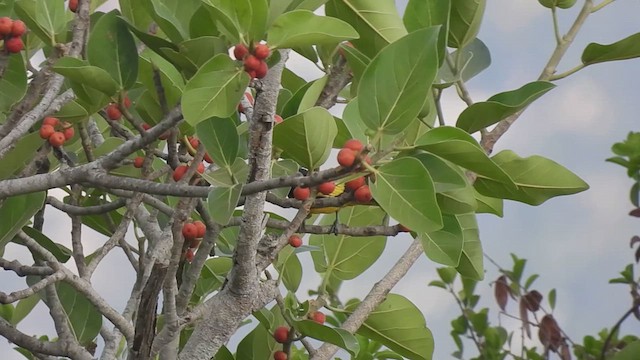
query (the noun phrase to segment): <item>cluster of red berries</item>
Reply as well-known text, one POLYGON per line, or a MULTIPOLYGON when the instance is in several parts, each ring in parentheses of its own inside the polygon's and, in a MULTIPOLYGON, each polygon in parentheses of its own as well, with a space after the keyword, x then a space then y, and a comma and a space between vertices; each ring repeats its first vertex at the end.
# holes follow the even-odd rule
POLYGON ((244 68, 251 78, 256 78, 260 79, 267 75, 268 66, 264 60, 268 58, 270 54, 270 49, 266 44, 258 43, 250 50, 245 44, 237 44, 233 51, 234 57, 238 60, 243 61, 244 68))
POLYGON ((77 10, 78 4, 78 0, 69 0, 68 6, 70 11, 75 13, 77 10))
MULTIPOLYGON (((121 119, 122 115, 122 113, 118 104, 114 103, 110 103, 105 109, 107 116, 110 120, 116 121, 121 119)), ((123 104, 125 108, 129 108, 131 105, 131 101, 126 95, 123 100, 123 104)))
MULTIPOLYGON (((195 154, 200 144, 200 140, 196 137, 191 136, 187 138, 191 147, 191 149, 189 149, 190 154, 195 157, 195 154)), ((205 153, 203 158, 207 163, 212 164, 213 160, 210 155, 206 152, 205 153)))
POLYGON ((194 221, 185 223, 182 230, 182 234, 187 242, 189 240, 189 246, 185 253, 185 258, 189 263, 192 262, 196 251, 200 244, 203 237, 204 237, 206 230, 205 224, 201 221, 194 221))
POLYGON ((43 121, 40 129, 39 134, 41 138, 47 140, 52 146, 57 148, 62 146, 66 141, 72 138, 75 134, 74 129, 71 123, 65 122, 61 123, 59 119, 54 117, 46 117, 43 121))
POLYGON ((24 44, 21 37, 27 30, 26 26, 24 22, 20 20, 13 20, 8 17, 0 17, 0 35, 4 41, 4 46, 5 50, 9 53, 18 53, 24 49, 24 44))
MULTIPOLYGON (((281 326, 276 328, 273 334, 275 341, 279 343, 284 344, 291 342, 290 335, 291 329, 285 326, 281 326)), ((326 315, 319 311, 315 311, 308 314, 307 316, 310 320, 314 321, 319 324, 324 324, 326 319, 326 315)), ((287 360, 288 356, 286 352, 282 351, 276 351, 274 354, 274 360, 287 360)))
MULTIPOLYGON (((189 165, 183 164, 184 165, 180 165, 174 170, 173 175, 173 177, 174 181, 178 182, 179 181, 183 178, 189 168, 189 165)), ((201 174, 205 172, 205 167, 203 163, 199 163, 196 169, 197 173, 201 174)))

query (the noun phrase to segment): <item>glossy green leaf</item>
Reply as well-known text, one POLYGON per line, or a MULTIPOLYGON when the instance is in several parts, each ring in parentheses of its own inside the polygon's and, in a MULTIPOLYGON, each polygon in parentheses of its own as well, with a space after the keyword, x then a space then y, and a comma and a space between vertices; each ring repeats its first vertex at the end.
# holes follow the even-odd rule
MULTIPOLYGON (((246 337, 239 342, 236 355, 236 360, 269 360, 273 359, 272 353, 277 350, 281 349, 281 345, 275 342, 271 332, 262 325, 258 324, 255 329, 250 332, 246 337)), ((283 324, 285 321, 281 320, 283 324)))
POLYGON ((114 95, 118 90, 119 86, 107 71, 99 67, 90 65, 85 61, 75 58, 67 57, 63 57, 56 62, 53 67, 53 70, 69 79, 86 86, 96 89, 109 96, 114 95))
MULTIPOLYGON (((358 237, 352 237, 344 235, 334 235, 311 235, 309 239, 309 245, 321 247, 322 251, 312 251, 311 255, 317 272, 323 272, 325 277, 331 276, 343 280, 354 279, 375 263, 384 250, 386 243, 386 236, 358 237)), ((339 223, 351 226, 367 226, 383 224, 384 212, 377 207, 353 206, 339 210, 338 217, 339 223)), ((335 219, 335 214, 323 215, 319 223, 323 225, 332 225, 335 219)))
MULTIPOLYGON (((372 312, 357 333, 367 338, 378 342, 407 359, 418 360, 431 360, 435 343, 431 331, 427 328, 423 313, 411 301, 400 295, 391 293, 387 295, 385 300, 372 312)), ((358 305, 354 302, 348 305, 347 310, 353 310, 358 305)))
POLYGON ((436 78, 440 80, 439 86, 449 86, 456 82, 461 80, 465 83, 489 67, 491 63, 491 56, 488 48, 480 39, 476 38, 462 49, 458 49, 451 53, 450 58, 455 59, 460 56, 461 69, 454 71, 448 62, 444 62, 436 78), (461 51, 461 55, 457 54, 461 51))
POLYGON ((12 322, 13 314, 15 309, 13 305, 11 304, 0 304, 0 317, 11 323, 12 322))
POLYGON ((626 38, 613 43, 604 45, 596 43, 589 43, 583 52, 581 59, 584 65, 590 65, 603 62, 625 60, 640 57, 640 33, 636 33, 626 38))
POLYGON ((364 72, 371 61, 371 59, 361 52, 353 47, 343 44, 339 45, 339 50, 345 57, 353 74, 354 79, 359 81, 364 73, 364 72))
MULTIPOLYGON (((277 161, 272 161, 271 172, 273 178, 292 175, 299 171, 299 165, 295 161, 288 159, 282 159, 277 161)), ((282 198, 286 197, 290 190, 291 189, 287 187, 269 190, 276 195, 282 198)))
POLYGON ((199 69, 186 85, 183 97, 182 107, 185 120, 193 126, 206 119, 214 116, 222 118, 230 117, 237 110, 237 106, 249 82, 249 77, 244 71, 237 68, 235 62, 225 54, 221 54, 214 57, 199 69))
POLYGON ((205 297, 214 291, 220 288, 224 282, 226 276, 232 266, 233 260, 228 257, 215 257, 207 260, 202 268, 200 276, 197 281, 194 290, 194 295, 199 299, 205 297))
POLYGON ((556 86, 552 83, 544 81, 536 81, 525 85, 518 89, 497 94, 491 97, 486 102, 478 102, 471 105, 462 112, 457 121, 456 126, 470 133, 473 133, 494 124, 507 117, 525 108, 537 99, 556 86))
POLYGON ((208 208, 212 218, 217 223, 224 225, 228 223, 231 218, 240 198, 242 189, 242 184, 236 184, 229 187, 214 187, 209 193, 207 200, 208 208))
MULTIPOLYGON (((187 31, 186 27, 187 23, 184 23, 179 19, 179 15, 176 11, 180 9, 180 1, 172 0, 142 0, 140 6, 144 6, 148 13, 153 19, 158 26, 172 42, 179 43, 187 38, 187 31)), ((188 0, 182 3, 184 5, 189 4, 190 0, 188 0)), ((187 6, 182 7, 187 9, 187 6)))
POLYGON ((43 142, 39 135, 39 132, 34 132, 24 136, 17 140, 14 148, 9 151, 5 157, 0 160, 0 180, 10 178, 26 165, 32 161, 38 149, 42 146, 43 142))
POLYGON ((13 105, 23 98, 26 92, 27 86, 27 75, 24 61, 22 56, 16 54, 16 55, 9 56, 8 62, 0 80, 0 111, 5 112, 9 110, 13 105))
POLYGON ((307 90, 302 98, 298 107, 298 113, 302 112, 316 106, 317 101, 321 94, 327 82, 328 78, 326 75, 321 78, 316 80, 307 90))
POLYGON ((446 192, 437 193, 437 201, 442 213, 451 214, 462 214, 470 212, 475 212, 478 206, 475 196, 475 192, 473 187, 469 185, 465 187, 457 189, 445 191, 446 192))
POLYGON ((64 246, 60 244, 53 242, 49 237, 45 235, 41 232, 31 227, 26 226, 21 229, 32 238, 41 246, 51 253, 58 261, 62 263, 66 263, 70 259, 72 255, 72 251, 64 246))
POLYGON ((409 32, 415 31, 419 29, 435 26, 441 26, 438 42, 438 46, 439 64, 445 63, 444 58, 446 54, 446 49, 449 25, 449 19, 451 7, 451 0, 409 0, 403 16, 403 21, 406 27, 409 32))
POLYGON ((481 194, 474 188, 475 193, 475 197, 477 201, 478 207, 476 210, 476 213, 487 213, 494 214, 500 217, 504 216, 503 215, 503 200, 498 198, 490 197, 481 194))
POLYGON ((297 256, 293 247, 287 246, 278 253, 275 266, 280 275, 280 278, 286 289, 293 292, 297 291, 302 279, 302 266, 297 256))
POLYGON ((281 85, 292 93, 297 92, 301 88, 307 85, 307 81, 289 69, 285 67, 282 73, 281 81, 281 85))
POLYGON ((227 53, 228 50, 226 41, 221 38, 212 36, 204 36, 184 41, 179 46, 180 52, 192 61, 195 65, 199 67, 216 55, 222 53, 227 53))
POLYGON ((266 27, 268 12, 268 5, 266 0, 205 0, 204 3, 210 6, 218 21, 217 26, 229 39, 236 43, 240 42, 249 43, 262 40, 266 27))
POLYGON ((116 10, 102 16, 94 26, 89 37, 87 48, 87 58, 90 65, 99 67, 105 70, 121 88, 128 89, 132 87, 136 81, 138 72, 138 55, 136 45, 133 37, 129 31, 126 23, 118 18, 116 10))
POLYGON ((333 141, 337 133, 337 128, 333 117, 326 109, 319 107, 315 107, 289 118, 274 128, 273 142, 274 146, 282 150, 282 157, 291 159, 297 162, 301 165, 309 169, 319 168, 328 158, 332 147, 333 141))
POLYGON ((23 0, 19 0, 14 3, 14 10, 21 20, 24 21, 30 31, 43 41, 46 45, 53 46, 59 41, 58 37, 66 31, 66 10, 63 2, 59 1, 23 0))
POLYGON ((455 165, 433 154, 425 152, 413 154, 411 156, 417 159, 422 163, 429 173, 434 183, 435 190, 439 193, 464 188, 467 184, 467 180, 463 172, 455 165))
POLYGON ((214 357, 213 360, 236 360, 231 352, 227 347, 223 345, 220 348, 214 357))
POLYGON ((46 196, 46 192, 37 192, 23 195, 9 197, 3 200, 0 206, 0 231, 0 250, 3 250, 5 246, 29 221, 40 209, 43 205, 46 196))
POLYGON ((313 12, 306 10, 296 10, 282 14, 276 19, 267 32, 267 40, 269 45, 278 48, 292 48, 290 47, 335 43, 345 40, 355 39, 359 36, 357 31, 350 25, 342 20, 326 16, 315 15, 313 12))
MULTIPOLYGON (((137 28, 142 29, 148 29, 153 20, 149 14, 146 10, 144 6, 139 6, 139 0, 118 0, 119 8, 121 12, 123 17, 129 21, 137 28)), ((91 3, 92 7, 94 4, 94 0, 91 3)))
POLYGON ((538 205, 553 197, 578 193, 586 190, 590 187, 575 174, 552 160, 539 156, 534 156, 522 158, 513 152, 505 149, 492 158, 515 182, 517 189, 510 189, 490 179, 479 176, 474 185, 479 192, 484 195, 498 198, 509 199, 533 205, 538 205))
POLYGON ((294 321, 295 328, 300 331, 304 335, 328 343, 336 345, 350 353, 353 356, 357 356, 360 350, 359 344, 354 335, 343 329, 339 328, 333 328, 319 324, 311 320, 302 320, 298 321, 294 321))
POLYGON ((494 161, 489 158, 474 138, 464 131, 457 128, 446 126, 441 126, 428 131, 416 141, 416 145, 421 149, 439 156, 453 163, 472 171, 503 183, 508 187, 515 188, 513 181, 505 171, 500 168, 494 161))
POLYGON ((452 0, 451 5, 448 46, 454 48, 462 48, 469 44, 478 34, 482 21, 486 4, 486 0, 452 0))
POLYGON ((366 126, 372 130, 390 134, 397 134, 405 130, 414 119, 418 116, 429 93, 438 68, 438 57, 436 46, 438 35, 438 28, 429 28, 416 31, 389 45, 378 54, 367 67, 358 86, 359 108, 360 114, 366 126))
POLYGON ((455 215, 462 229, 463 241, 463 246, 459 264, 456 268, 459 273, 464 277, 465 277, 477 280, 482 280, 484 277, 483 256, 482 247, 479 237, 479 232, 475 214, 471 213, 469 214, 455 215))
POLYGON ((216 164, 220 166, 231 167, 235 161, 239 150, 239 139, 235 124, 232 118, 211 118, 199 123, 196 128, 196 132, 200 141, 204 144, 206 149, 216 164))
POLYGON ((359 106, 358 103, 358 98, 356 97, 349 102, 346 106, 343 112, 343 121, 353 138, 360 139, 363 143, 367 143, 367 136, 365 135, 366 129, 358 111, 359 106))
POLYGON ((149 50, 145 50, 140 55, 138 81, 144 84, 150 96, 158 102, 157 87, 154 80, 154 71, 157 71, 164 91, 164 95, 167 102, 167 106, 170 108, 176 105, 181 98, 185 84, 182 76, 178 70, 168 61, 154 52, 149 50))
POLYGON ((623 349, 614 354, 611 360, 633 360, 637 359, 638 355, 640 352, 640 339, 625 345, 623 349))
POLYGON ((443 226, 441 213, 436 201, 434 184, 427 170, 420 161, 414 158, 405 157, 394 160, 379 167, 375 175, 376 180, 369 185, 374 198, 382 208, 393 218, 414 231, 421 232, 431 232, 439 229, 443 226))
POLYGON ((170 48, 176 51, 179 50, 178 46, 171 42, 161 37, 152 35, 144 31, 137 29, 134 25, 130 23, 128 19, 120 17, 124 21, 139 40, 143 42, 148 48, 152 50, 159 55, 163 55, 161 48, 170 48))
POLYGON ((236 184, 245 182, 248 175, 248 164, 241 158, 236 158, 236 159, 230 169, 220 168, 213 171, 202 174, 203 178, 212 185, 217 186, 229 187, 236 184))
POLYGON ((453 267, 458 266, 462 252, 463 244, 463 239, 462 230, 458 221, 454 215, 443 215, 443 228, 436 231, 425 233, 419 233, 418 238, 421 242, 426 255, 433 261, 442 264, 453 267))
POLYGON ((33 309, 40 301, 40 297, 36 294, 35 294, 26 298, 19 300, 15 306, 12 316, 10 320, 11 324, 15 326, 25 318, 33 309))
POLYGON ((313 85, 314 81, 305 82, 293 95, 286 103, 283 107, 283 109, 280 114, 283 119, 288 118, 297 114, 301 102, 309 88, 313 85))
POLYGON ((77 339, 81 345, 86 346, 93 342, 96 337, 99 333, 102 325, 102 315, 85 296, 81 294, 65 282, 60 282, 57 286, 58 294, 61 303, 64 310, 67 315, 69 323, 77 339))
POLYGON ((407 32, 397 11, 395 1, 391 0, 379 0, 375 1, 365 0, 329 0, 325 6, 326 15, 338 18, 354 26, 358 31, 360 37, 352 41, 356 48, 361 51, 370 58, 374 57, 382 48, 406 35, 407 32))

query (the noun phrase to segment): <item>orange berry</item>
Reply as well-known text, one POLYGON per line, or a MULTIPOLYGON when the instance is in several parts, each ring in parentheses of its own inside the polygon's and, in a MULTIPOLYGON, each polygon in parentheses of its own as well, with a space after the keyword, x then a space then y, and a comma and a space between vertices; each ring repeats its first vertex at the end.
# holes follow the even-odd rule
POLYGON ((200 143, 199 139, 198 139, 194 137, 189 137, 188 140, 191 146, 195 149, 197 149, 199 147, 200 143))
POLYGON ((302 240, 299 236, 294 234, 295 235, 291 235, 288 240, 289 245, 295 248, 297 248, 301 246, 302 244, 302 240))
POLYGON ((261 79, 265 77, 268 71, 268 66, 265 61, 260 61, 259 65, 257 69, 255 69, 255 77, 259 79, 261 79))
POLYGON ((329 195, 335 190, 336 186, 335 182, 331 181, 330 182, 326 182, 319 185, 317 189, 318 189, 319 192, 325 195, 329 195))
POLYGON ((26 31, 26 26, 24 22, 20 20, 14 20, 12 26, 11 31, 11 35, 15 37, 19 37, 23 35, 26 31))
POLYGON ((288 358, 287 354, 283 351, 276 351, 273 356, 274 358, 274 360, 287 360, 288 358))
POLYGON ((144 161, 144 157, 139 156, 135 158, 133 163, 134 167, 138 168, 142 168, 144 161))
POLYGON ((317 311, 316 311, 311 314, 311 319, 317 323, 320 324, 324 324, 326 320, 326 316, 324 313, 317 311))
POLYGON ((13 25, 13 21, 11 18, 7 17, 1 17, 0 20, 0 36, 6 36, 11 34, 12 29, 13 25))
POLYGON ((237 60, 243 60, 245 56, 249 54, 249 51, 247 47, 243 44, 237 44, 234 48, 233 52, 234 56, 237 60))
POLYGON ((280 115, 276 114, 274 116, 274 122, 277 124, 282 123, 284 121, 282 117, 280 115))
POLYGON ((199 174, 203 174, 205 170, 205 167, 203 163, 199 163, 196 170, 199 174))
POLYGON ((244 60, 244 68, 247 72, 252 71, 257 71, 260 66, 261 62, 259 59, 252 55, 248 55, 244 60))
POLYGON ((356 152, 358 152, 362 150, 364 146, 360 140, 356 139, 351 139, 347 141, 346 141, 343 147, 343 148, 347 148, 351 149, 356 152))
POLYGON ((352 149, 348 148, 344 148, 339 151, 339 152, 337 156, 337 160, 340 165, 344 167, 352 167, 356 159, 356 154, 352 149))
POLYGON ((54 127, 52 125, 44 124, 43 124, 40 129, 39 132, 41 138, 44 139, 49 139, 49 138, 55 131, 54 127))
POLYGON ((310 196, 311 192, 309 188, 297 186, 293 191, 293 194, 294 198, 298 200, 303 201, 307 200, 310 196))
POLYGON ((289 333, 289 328, 284 326, 280 326, 274 331, 273 335, 277 343, 285 343, 288 341, 289 333))
POLYGON ((345 183, 345 187, 350 190, 353 191, 357 190, 357 189, 366 184, 366 181, 364 177, 359 177, 357 178, 352 180, 345 183))
POLYGON ((189 240, 197 238, 198 230, 195 224, 191 223, 185 223, 183 226, 182 233, 185 239, 189 240))
POLYGON ((107 116, 110 120, 114 120, 115 121, 120 119, 122 115, 121 111, 120 110, 116 104, 111 104, 107 106, 106 111, 107 116))
POLYGON ((193 224, 196 226, 197 230, 197 238, 201 238, 204 237, 206 231, 206 227, 204 223, 201 221, 195 221, 193 224))
POLYGON ((257 44, 254 49, 254 53, 255 57, 261 60, 263 60, 269 57, 270 53, 270 51, 269 47, 265 44, 257 44))
POLYGON ((247 71, 247 73, 250 77, 252 79, 256 78, 256 71, 254 70, 250 70, 252 71, 247 71))
POLYGON ((75 13, 77 10, 78 4, 78 0, 69 0, 69 5, 68 3, 69 9, 69 10, 75 13))
POLYGON ((64 135, 66 140, 69 140, 74 137, 75 133, 74 127, 64 128, 63 133, 64 135))
POLYGON ((59 119, 55 117, 45 117, 43 121, 43 125, 50 125, 54 127, 58 125, 59 123, 59 119))
POLYGON ((144 123, 140 126, 146 131, 152 128, 152 126, 146 123, 144 123))
POLYGON ((174 181, 178 182, 179 181, 180 181, 187 171, 188 170, 188 166, 184 165, 180 165, 174 170, 173 177, 174 181))
POLYGON ((4 43, 5 49, 10 53, 18 53, 24 49, 24 44, 21 38, 19 37, 11 37, 7 39, 6 39, 4 43))
POLYGON ((372 199, 373 198, 370 190, 368 186, 367 185, 363 185, 355 191, 354 196, 356 202, 361 203, 369 203, 372 199))
POLYGON ((65 135, 61 132, 53 132, 48 139, 49 143, 54 147, 60 147, 64 144, 65 140, 65 135))
POLYGON ((131 101, 128 96, 125 96, 123 100, 123 104, 125 108, 130 108, 131 104, 132 104, 131 101))

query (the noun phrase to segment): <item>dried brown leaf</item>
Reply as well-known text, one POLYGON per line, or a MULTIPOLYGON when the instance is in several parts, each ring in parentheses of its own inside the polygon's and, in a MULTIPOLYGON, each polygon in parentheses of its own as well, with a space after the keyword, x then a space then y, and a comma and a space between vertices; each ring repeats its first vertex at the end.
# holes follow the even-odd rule
POLYGON ((520 299, 519 306, 520 318, 522 322, 522 327, 526 333, 528 338, 531 338, 531 331, 528 319, 528 314, 527 307, 523 298, 520 299))
POLYGON ((632 249, 635 244, 640 242, 640 236, 635 235, 631 238, 630 242, 630 246, 632 249))
POLYGON ((532 312, 537 312, 540 308, 540 304, 543 298, 542 294, 536 290, 533 290, 524 295, 523 300, 524 300, 528 310, 532 312))
POLYGON ((563 343, 560 350, 560 355, 562 360, 571 360, 571 353, 569 347, 566 342, 563 342, 563 343))
POLYGON ((504 274, 498 278, 494 284, 494 292, 496 301, 500 308, 504 311, 508 302, 509 292, 510 292, 508 283, 507 282, 507 278, 504 274))
POLYGON ((629 213, 630 216, 636 217, 640 217, 640 208, 636 208, 636 209, 631 210, 629 213))
POLYGON ((539 339, 542 344, 547 348, 557 353, 559 349, 563 343, 563 339, 561 329, 552 315, 545 315, 541 320, 539 324, 539 339))

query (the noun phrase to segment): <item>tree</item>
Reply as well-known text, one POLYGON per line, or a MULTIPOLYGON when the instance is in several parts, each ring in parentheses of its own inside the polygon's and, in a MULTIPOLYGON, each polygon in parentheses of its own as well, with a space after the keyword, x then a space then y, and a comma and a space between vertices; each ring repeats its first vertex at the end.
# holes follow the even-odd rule
POLYGON ((67 12, 63 1, 18 0, 2 7, 3 14, 27 24, 26 51, 21 52, 19 22, 6 19, 5 50, 1 59, 4 122, 0 126, 0 213, 0 246, 15 242, 33 255, 33 265, 0 258, 1 267, 27 279, 24 290, 1 295, 0 333, 31 358, 68 357, 72 358, 193 359, 267 358, 272 357, 329 359, 341 348, 355 357, 431 359, 434 341, 419 309, 403 296, 389 292, 423 254, 469 281, 483 279, 483 257, 475 213, 502 214, 503 199, 538 205, 551 198, 587 190, 587 184, 563 166, 541 156, 521 157, 508 149, 491 156, 495 144, 531 103, 553 89, 555 82, 591 64, 640 57, 638 33, 610 45, 590 44, 583 53, 581 66, 557 75, 558 64, 589 15, 611 3, 587 0, 567 34, 560 36, 556 13, 572 2, 544 3, 552 12, 558 44, 538 80, 474 104, 464 83, 490 65, 489 49, 476 37, 484 14, 485 1, 410 1, 402 18, 391 1, 337 0, 326 1, 256 0, 228 1, 120 0, 120 12, 94 11, 103 1, 69 1, 67 12), (379 259, 388 237, 409 231, 416 240, 363 299, 346 301, 339 294, 341 282, 356 278, 379 259), (113 251, 124 251, 136 280, 124 311, 118 311, 97 292, 91 275, 113 251), (15 327, 41 299, 48 306, 58 339, 34 338, 15 327), (54 207, 71 217, 71 250, 58 243, 59 234, 44 234, 45 209, 54 207), (296 297, 303 269, 297 254, 310 251, 314 269, 323 279, 310 300, 296 297), (326 72, 322 78, 307 82, 286 67, 291 50, 307 58, 326 72), (440 101, 442 94, 455 89, 468 106, 454 123, 445 120, 440 101), (224 346, 250 315, 260 323, 242 340, 235 356, 224 346), (84 250, 88 227, 103 235, 103 245, 90 254, 84 250), (339 118, 328 111, 338 103, 347 104, 339 118), (42 49, 47 58, 39 65, 31 55, 42 49), (63 199, 46 193, 55 187, 67 192, 63 199), (106 344, 94 355, 98 336, 106 344), (308 234, 308 245, 299 247, 302 234, 308 234), (338 148, 338 167, 330 158, 338 148), (323 6, 326 16, 311 12, 323 6))

